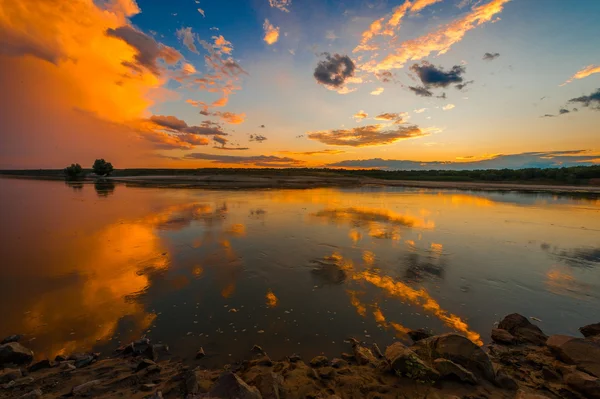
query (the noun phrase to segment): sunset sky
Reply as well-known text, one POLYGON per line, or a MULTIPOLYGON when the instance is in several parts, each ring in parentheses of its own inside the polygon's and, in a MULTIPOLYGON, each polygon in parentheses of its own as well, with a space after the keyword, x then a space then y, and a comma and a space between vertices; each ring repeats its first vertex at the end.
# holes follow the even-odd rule
POLYGON ((600 163, 600 0, 253 0, 0 0, 0 168, 60 168, 75 161, 89 168, 96 158, 105 158, 117 167, 378 167, 398 169, 541 167, 600 163))

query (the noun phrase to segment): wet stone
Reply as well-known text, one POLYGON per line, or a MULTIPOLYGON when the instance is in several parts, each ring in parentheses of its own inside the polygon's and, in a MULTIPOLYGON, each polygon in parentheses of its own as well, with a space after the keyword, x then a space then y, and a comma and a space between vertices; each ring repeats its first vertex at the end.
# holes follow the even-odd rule
POLYGON ((323 356, 316 356, 310 361, 310 365, 313 367, 321 367, 325 366, 329 364, 329 361, 327 357, 323 356))

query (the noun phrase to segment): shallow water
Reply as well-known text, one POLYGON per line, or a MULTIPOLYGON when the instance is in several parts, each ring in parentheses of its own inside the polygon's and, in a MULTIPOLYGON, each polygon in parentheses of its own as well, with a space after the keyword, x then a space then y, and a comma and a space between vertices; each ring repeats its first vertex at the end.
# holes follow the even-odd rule
POLYGON ((384 346, 396 339, 406 340, 406 330, 427 327, 437 333, 458 331, 478 343, 489 342, 489 331, 502 316, 515 311, 534 318, 546 333, 577 334, 577 327, 600 320, 600 201, 546 195, 383 188, 227 191, 133 188, 122 185, 67 184, 63 182, 0 179, 1 228, 0 247, 0 336, 25 333, 24 343, 42 357, 94 348, 105 353, 144 334, 156 342, 168 343, 175 355, 191 359, 201 345, 207 354, 204 364, 221 364, 244 358, 254 343, 263 346, 274 359, 297 352, 307 358, 322 353, 332 356, 349 349, 342 339, 352 336, 384 346))

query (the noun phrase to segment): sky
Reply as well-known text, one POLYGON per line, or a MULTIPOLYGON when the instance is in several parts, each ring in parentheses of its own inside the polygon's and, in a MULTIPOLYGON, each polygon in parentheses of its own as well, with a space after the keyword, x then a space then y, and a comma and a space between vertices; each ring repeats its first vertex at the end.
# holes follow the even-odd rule
POLYGON ((600 164, 600 23, 600 2, 584 0, 251 0, 47 0, 43 2, 0 0, 0 168, 61 168, 75 162, 89 168, 96 158, 105 158, 117 168, 138 167, 198 168, 205 167, 326 167, 408 169, 455 169, 545 167, 600 164))

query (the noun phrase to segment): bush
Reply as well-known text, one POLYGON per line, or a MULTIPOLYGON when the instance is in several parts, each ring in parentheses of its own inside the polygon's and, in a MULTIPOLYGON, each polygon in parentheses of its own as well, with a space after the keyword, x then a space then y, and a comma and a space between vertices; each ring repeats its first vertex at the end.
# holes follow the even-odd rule
POLYGON ((102 176, 106 176, 111 175, 109 174, 113 172, 113 167, 111 163, 107 162, 103 159, 96 159, 92 167, 93 171, 96 175, 102 176))
POLYGON ((67 178, 76 178, 81 177, 83 173, 83 169, 80 164, 76 163, 72 164, 64 169, 64 172, 67 178))

